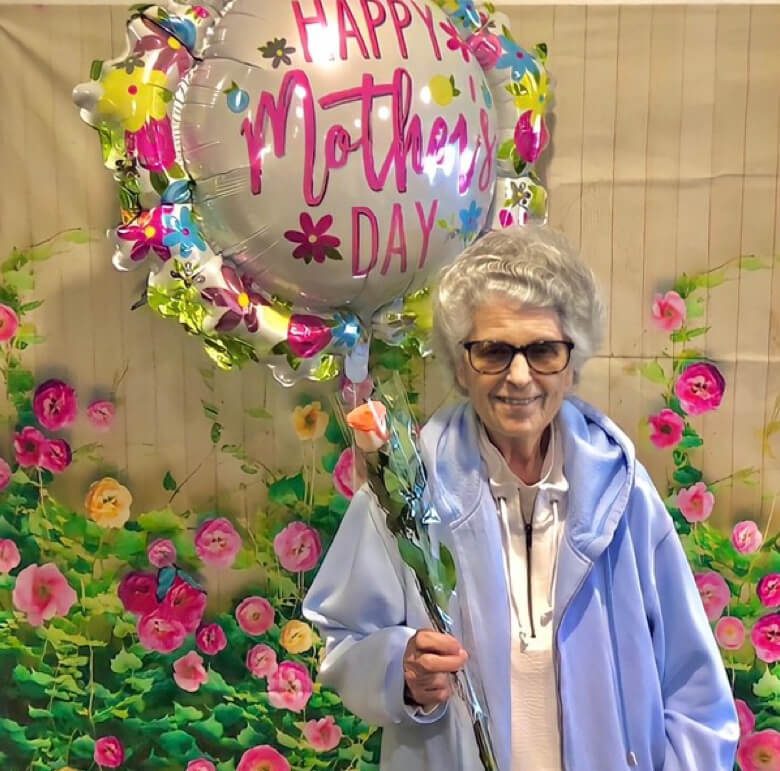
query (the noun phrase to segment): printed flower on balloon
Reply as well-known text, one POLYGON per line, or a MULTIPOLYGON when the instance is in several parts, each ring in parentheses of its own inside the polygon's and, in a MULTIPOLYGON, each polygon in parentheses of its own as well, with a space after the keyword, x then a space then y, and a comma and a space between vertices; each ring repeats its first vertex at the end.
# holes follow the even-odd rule
POLYGON ((431 276, 488 227, 503 227, 546 218, 546 194, 533 168, 550 139, 545 118, 551 98, 544 44, 527 51, 515 41, 504 17, 490 5, 463 0, 380 0, 368 5, 357 0, 322 0, 306 11, 294 0, 263 4, 245 0, 205 7, 167 2, 135 7, 127 28, 127 50, 114 60, 93 63, 90 80, 73 91, 83 119, 99 131, 105 162, 120 186, 121 223, 115 230, 114 264, 123 271, 145 264, 150 273, 142 302, 202 338, 207 353, 222 368, 265 360, 281 383, 335 378, 342 356, 349 374, 358 382, 367 375, 365 350, 376 340, 428 352, 427 331, 410 299, 424 290, 431 276))
MULTIPOLYGON (((778 535, 769 536, 774 503, 763 529, 744 511, 728 535, 709 523, 722 492, 736 484, 752 482, 756 469, 743 469, 716 481, 707 481, 696 454, 705 442, 700 432, 701 418, 721 407, 727 386, 721 369, 690 341, 700 338, 710 329, 703 322, 706 292, 739 275, 740 271, 765 269, 770 264, 756 257, 742 257, 699 275, 680 277, 672 288, 653 297, 650 316, 653 326, 668 335, 670 345, 660 357, 637 368, 645 378, 662 389, 663 407, 647 417, 650 442, 662 451, 671 451, 674 466, 664 500, 683 542, 705 610, 732 681, 739 715, 741 735, 736 765, 744 771, 756 771, 780 760, 780 739, 772 700, 780 690, 780 566, 777 547, 778 535)), ((734 513, 726 512, 733 522, 734 513)))

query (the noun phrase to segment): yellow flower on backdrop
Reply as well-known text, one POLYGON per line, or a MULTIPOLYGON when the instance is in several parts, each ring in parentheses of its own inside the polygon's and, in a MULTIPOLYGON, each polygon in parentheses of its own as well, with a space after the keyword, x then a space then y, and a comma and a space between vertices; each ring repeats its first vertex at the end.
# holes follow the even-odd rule
POLYGON ((300 440, 315 440, 321 438, 325 433, 329 420, 328 414, 322 410, 320 401, 316 401, 293 409, 293 423, 296 434, 300 440))
POLYGON ((106 477, 93 483, 87 493, 84 504, 88 515, 93 520, 102 528, 120 528, 129 520, 132 496, 129 490, 112 477, 106 477))
POLYGON ((280 638, 280 645, 291 654, 300 654, 310 649, 313 644, 313 634, 312 630, 306 623, 296 620, 291 620, 285 624, 281 631, 280 638))

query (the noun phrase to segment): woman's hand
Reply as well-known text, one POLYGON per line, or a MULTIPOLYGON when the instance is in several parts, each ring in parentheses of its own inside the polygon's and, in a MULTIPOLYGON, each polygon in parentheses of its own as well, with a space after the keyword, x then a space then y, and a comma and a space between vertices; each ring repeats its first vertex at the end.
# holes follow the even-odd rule
POLYGON ((429 710, 448 700, 452 693, 451 674, 461 669, 468 659, 468 654, 454 637, 427 629, 417 631, 407 644, 403 660, 405 684, 413 701, 424 709, 429 710))

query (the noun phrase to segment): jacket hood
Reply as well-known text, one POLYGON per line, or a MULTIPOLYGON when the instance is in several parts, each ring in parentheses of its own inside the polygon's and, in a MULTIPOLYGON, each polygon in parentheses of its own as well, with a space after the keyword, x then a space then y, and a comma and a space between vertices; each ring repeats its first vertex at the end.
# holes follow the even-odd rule
MULTIPOLYGON (((564 471, 570 487, 568 503, 568 535, 574 548, 592 562, 611 541, 621 517, 627 506, 635 475, 635 452, 631 440, 604 414, 577 398, 569 396, 563 403, 559 415, 564 455, 564 471)), ((487 476, 479 450, 477 417, 470 404, 464 402, 438 411, 428 422, 421 433, 421 447, 425 463, 435 471, 428 478, 433 479, 431 492, 442 518, 454 524, 467 517, 479 504, 484 493, 487 476)))

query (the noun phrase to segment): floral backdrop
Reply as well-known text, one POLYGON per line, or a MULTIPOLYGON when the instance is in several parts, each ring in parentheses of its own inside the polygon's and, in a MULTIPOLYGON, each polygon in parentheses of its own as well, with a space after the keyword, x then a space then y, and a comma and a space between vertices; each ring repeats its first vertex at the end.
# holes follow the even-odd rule
MULTIPOLYGON (((203 429, 214 446, 238 459, 247 475, 262 476, 268 496, 262 515, 248 521, 232 511, 182 511, 174 502, 185 482, 160 469, 158 508, 140 511, 133 503, 133 483, 121 470, 106 475, 97 455, 102 432, 110 432, 122 405, 115 385, 107 398, 87 402, 64 378, 41 378, 27 365, 31 347, 40 342, 34 322, 40 307, 31 266, 43 271, 56 252, 57 241, 11 254, 0 266, 0 360, 9 410, 5 457, 0 459, 0 672, 5 686, 0 718, 0 758, 10 769, 171 769, 235 771, 378 768, 379 731, 346 711, 337 695, 315 682, 321 640, 300 615, 301 601, 359 480, 353 455, 329 399, 300 395, 292 414, 272 417, 301 440, 307 461, 301 468, 269 469, 252 462, 241 445, 224 442, 218 407, 205 401, 203 429), (77 501, 54 493, 59 478, 78 464, 96 471, 77 501), (247 575, 239 591, 217 603, 209 602, 210 581, 203 577, 229 570, 247 575), (73 447, 70 432, 76 421, 88 425, 95 442, 73 447)), ((700 275, 683 275, 657 293, 647 314, 669 339, 659 357, 637 368, 656 393, 653 410, 639 427, 668 457, 667 478, 656 480, 681 536, 737 698, 741 729, 738 768, 755 771, 780 765, 780 557, 771 521, 744 518, 727 533, 707 523, 718 494, 729 486, 753 483, 756 472, 748 467, 722 479, 707 479, 698 464, 704 442, 703 415, 718 409, 729 385, 717 363, 695 344, 706 333, 706 300, 741 273, 771 268, 770 260, 743 256, 700 275)), ((377 379, 399 371, 414 405, 421 362, 413 350, 379 347, 372 353, 372 373, 377 379)), ((333 387, 333 399, 360 401, 373 386, 370 382, 333 387)), ((780 426, 780 399, 760 441, 771 447, 780 426)), ((60 237, 79 243, 87 237, 77 230, 60 237)))

